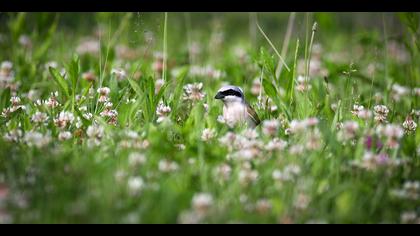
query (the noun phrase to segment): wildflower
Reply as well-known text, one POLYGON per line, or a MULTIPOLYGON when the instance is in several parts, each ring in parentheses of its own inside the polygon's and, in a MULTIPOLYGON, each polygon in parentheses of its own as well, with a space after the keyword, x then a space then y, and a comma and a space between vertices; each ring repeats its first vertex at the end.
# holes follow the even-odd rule
POLYGON ((213 203, 213 198, 211 194, 207 193, 198 193, 193 196, 192 203, 192 207, 194 210, 196 212, 201 215, 206 215, 210 208, 212 207, 213 203))
POLYGON ((193 84, 188 84, 184 86, 184 94, 183 99, 185 100, 189 100, 193 102, 199 101, 203 99, 204 98, 206 94, 203 92, 202 93, 203 83, 195 83, 193 84))
POLYGON ((159 74, 161 74, 163 70, 163 66, 164 60, 163 62, 164 56, 163 58, 163 53, 159 52, 158 52, 154 54, 155 60, 152 65, 152 67, 155 72, 159 74))
POLYGON ((296 177, 300 174, 301 170, 300 166, 294 164, 290 164, 283 169, 283 171, 281 171, 277 169, 272 172, 272 176, 273 180, 278 181, 291 181, 296 179, 296 177))
POLYGON ((54 120, 55 125, 60 128, 63 129, 67 127, 69 125, 74 121, 74 115, 70 112, 60 112, 59 116, 55 119, 54 120))
POLYGON ((304 146, 303 146, 299 144, 296 144, 292 146, 289 149, 289 153, 292 155, 299 155, 303 154, 304 150, 305 152, 304 146))
POLYGON ((198 224, 202 221, 204 216, 198 214, 197 212, 193 211, 183 211, 185 212, 181 212, 181 213, 178 217, 177 221, 181 224, 198 224))
POLYGON ((306 148, 309 150, 317 150, 320 148, 321 144, 321 140, 322 138, 320 132, 317 128, 316 128, 311 131, 310 131, 306 141, 306 148))
POLYGON ((158 117, 157 122, 160 123, 167 119, 168 118, 170 111, 171 113, 171 108, 168 106, 166 106, 162 103, 164 102, 160 102, 158 106, 157 105, 156 113, 158 117))
POLYGON ((99 145, 101 140, 102 140, 104 133, 104 128, 101 126, 95 125, 91 125, 93 126, 89 126, 86 132, 87 135, 89 139, 89 144, 92 145, 99 145))
POLYGON ((132 48, 130 48, 124 45, 118 45, 115 47, 117 58, 122 59, 129 60, 133 60, 137 58, 138 58, 139 54, 139 50, 136 50, 132 48))
POLYGON ((165 81, 162 79, 157 79, 155 82, 155 94, 158 94, 163 85, 164 85, 165 81))
POLYGON ((83 116, 85 119, 90 120, 93 118, 93 114, 91 113, 84 113, 83 116))
POLYGON ((41 124, 47 121, 48 119, 48 115, 45 113, 44 113, 37 111, 31 118, 31 120, 32 122, 41 124))
POLYGON ((290 132, 290 134, 302 133, 304 131, 308 128, 312 127, 318 124, 319 122, 317 118, 313 117, 312 118, 308 118, 304 120, 300 121, 296 120, 292 120, 290 124, 290 126, 287 132, 290 132))
POLYGON ((265 135, 270 136, 275 136, 278 132, 280 124, 281 123, 277 120, 265 120, 263 123, 263 125, 262 130, 265 135))
POLYGON ((33 102, 37 100, 39 98, 40 94, 40 92, 38 90, 32 89, 28 91, 27 97, 28 99, 33 102))
POLYGON ((188 51, 191 56, 191 57, 196 58, 201 53, 202 49, 199 43, 195 41, 193 42, 189 45, 188 51))
POLYGON ((48 135, 43 135, 42 133, 30 131, 25 134, 24 141, 30 146, 34 146, 40 148, 41 148, 49 144, 51 140, 51 137, 47 134, 48 135))
POLYGON ((224 180, 228 180, 230 177, 232 171, 231 167, 227 164, 223 164, 219 166, 218 166, 215 171, 215 176, 224 180))
POLYGON ((300 193, 295 200, 294 205, 298 210, 305 210, 308 206, 310 202, 310 197, 308 195, 301 193, 300 193))
POLYGON ((11 73, 13 68, 13 63, 9 61, 4 61, 1 63, 0 70, 1 74, 7 75, 11 73))
POLYGON ((418 181, 406 181, 401 189, 395 189, 391 191, 391 195, 392 195, 395 197, 403 199, 407 199, 416 201, 416 200, 420 199, 420 182, 418 181))
POLYGON ((83 54, 98 55, 100 51, 100 44, 98 40, 92 39, 86 39, 80 43, 77 48, 76 51, 78 54, 83 54))
POLYGON ((158 167, 159 169, 159 171, 166 173, 172 172, 178 170, 179 167, 177 163, 171 161, 165 160, 161 160, 158 167))
POLYGON ((398 125, 391 124, 387 124, 386 126, 381 125, 377 127, 377 132, 381 135, 387 138, 387 146, 392 149, 397 148, 399 145, 399 139, 401 139, 404 134, 404 130, 398 125))
POLYGON ((364 108, 364 106, 359 105, 355 104, 351 113, 359 118, 367 120, 368 119, 372 116, 372 112, 364 108))
POLYGON ((32 42, 30 38, 28 37, 30 36, 25 35, 21 35, 18 40, 20 45, 21 45, 25 48, 29 49, 32 48, 32 42))
POLYGON ((379 123, 386 123, 387 115, 388 117, 389 109, 384 105, 377 105, 374 107, 374 111, 375 115, 374 120, 379 123))
POLYGON ((216 69, 209 65, 204 67, 196 66, 191 66, 189 71, 189 75, 193 77, 208 77, 214 79, 219 79, 225 76, 225 73, 222 71, 216 69))
POLYGON ((100 96, 98 101, 102 103, 103 103, 107 102, 109 98, 110 90, 108 87, 104 87, 100 88, 96 91, 98 92, 100 96))
POLYGON ((58 94, 58 92, 52 92, 50 96, 46 103, 45 103, 49 108, 53 109, 59 106, 60 106, 60 104, 57 100, 58 94))
POLYGON ((22 131, 19 129, 14 129, 10 131, 4 135, 4 139, 7 141, 12 142, 18 142, 22 137, 22 131))
POLYGON ((409 118, 408 116, 404 122, 403 121, 403 126, 405 133, 409 134, 410 133, 415 132, 415 131, 417 127, 417 125, 415 121, 409 116, 409 118))
POLYGON ((223 137, 219 138, 219 141, 222 145, 227 146, 232 148, 235 141, 237 137, 235 133, 231 132, 227 132, 229 133, 226 133, 223 137))
POLYGON ((259 175, 257 171, 256 170, 252 170, 248 168, 242 168, 239 172, 238 176, 240 184, 246 186, 250 184, 255 182, 257 179, 259 175))
POLYGON ((144 164, 146 161, 145 155, 140 153, 134 152, 135 153, 131 153, 128 158, 129 164, 132 166, 138 166, 144 164))
POLYGON ((111 124, 116 125, 117 121, 118 112, 116 110, 112 110, 112 108, 113 104, 110 102, 105 102, 104 107, 105 105, 105 109, 100 114, 102 117, 109 118, 108 123, 111 124))
POLYGON ((96 80, 96 76, 93 72, 89 71, 90 72, 86 72, 82 74, 82 79, 83 79, 89 82, 94 82, 96 80))
POLYGON ((260 93, 262 88, 260 80, 260 78, 258 77, 254 79, 252 85, 251 90, 251 94, 255 95, 253 96, 258 96, 260 93))
POLYGON ((263 215, 268 213, 272 208, 272 204, 266 199, 260 199, 256 204, 256 210, 258 213, 263 215))
POLYGON ((416 96, 420 96, 420 88, 414 88, 413 91, 414 95, 416 96))
POLYGON ((269 141, 265 147, 266 150, 269 151, 279 151, 284 150, 287 145, 287 142, 282 140, 278 138, 274 138, 274 139, 269 141))
POLYGON ((415 211, 406 211, 408 212, 403 212, 400 217, 402 225, 403 224, 418 224, 420 223, 420 219, 415 211))
POLYGON ((58 139, 61 141, 65 141, 71 139, 72 135, 70 132, 66 131, 61 131, 58 136, 58 139))
POLYGON ((125 70, 121 68, 114 68, 111 70, 111 74, 115 75, 116 79, 119 81, 120 81, 124 80, 127 76, 127 74, 125 70))
POLYGON ((351 121, 347 121, 343 123, 343 125, 338 134, 338 139, 342 141, 346 141, 351 140, 356 138, 357 132, 359 128, 359 126, 357 122, 351 121))
POLYGON ((304 76, 298 76, 297 81, 298 83, 296 87, 296 90, 300 92, 303 92, 311 90, 312 86, 309 84, 308 83, 309 78, 307 79, 306 80, 304 76))
POLYGON ((391 93, 391 97, 396 101, 400 101, 402 97, 407 96, 410 92, 410 90, 409 89, 398 84, 394 84, 392 87, 391 93))
POLYGON ((128 179, 127 183, 128 189, 131 195, 137 195, 143 190, 144 186, 144 182, 142 178, 140 177, 132 177, 128 179))
POLYGON ((206 142, 214 138, 216 134, 216 131, 213 129, 209 129, 207 128, 203 130, 202 134, 201 139, 206 142))

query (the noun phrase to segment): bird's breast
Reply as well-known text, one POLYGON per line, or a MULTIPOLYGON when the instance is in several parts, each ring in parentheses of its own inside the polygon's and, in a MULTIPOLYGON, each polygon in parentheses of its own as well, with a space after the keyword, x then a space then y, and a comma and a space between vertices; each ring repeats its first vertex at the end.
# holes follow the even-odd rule
POLYGON ((223 116, 226 122, 229 126, 234 126, 236 123, 246 121, 247 115, 246 111, 246 107, 244 104, 240 103, 235 103, 231 104, 225 104, 223 108, 223 116))

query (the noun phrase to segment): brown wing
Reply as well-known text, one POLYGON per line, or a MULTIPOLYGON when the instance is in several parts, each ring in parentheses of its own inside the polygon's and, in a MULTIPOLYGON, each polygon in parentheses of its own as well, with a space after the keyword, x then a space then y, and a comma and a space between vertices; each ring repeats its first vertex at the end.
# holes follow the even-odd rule
POLYGON ((256 127, 257 126, 260 124, 260 120, 257 113, 255 111, 248 103, 246 103, 247 107, 247 113, 254 122, 256 127))

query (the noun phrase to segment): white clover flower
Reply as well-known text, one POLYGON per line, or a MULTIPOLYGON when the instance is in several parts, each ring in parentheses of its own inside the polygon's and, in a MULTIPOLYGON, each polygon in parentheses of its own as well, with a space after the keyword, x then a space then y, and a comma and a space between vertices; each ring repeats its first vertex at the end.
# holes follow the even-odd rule
POLYGON ((28 145, 29 146, 34 146, 38 148, 41 148, 49 144, 51 140, 50 134, 44 135, 42 133, 30 131, 25 134, 24 140, 28 145))
POLYGON ((232 168, 227 164, 222 164, 217 167, 216 166, 215 172, 215 176, 224 180, 228 180, 230 177, 232 172, 232 168))
POLYGON ((260 83, 261 78, 258 77, 254 79, 252 85, 251 90, 251 94, 255 96, 258 96, 261 92, 262 88, 261 81, 260 83))
POLYGON ((410 117, 408 117, 403 123, 403 127, 405 131, 405 133, 410 133, 415 132, 415 131, 417 127, 417 123, 410 117))
POLYGON ((171 113, 171 109, 170 107, 163 104, 163 102, 160 102, 156 109, 156 113, 158 117, 157 122, 160 123, 167 119, 169 115, 170 111, 171 113))
POLYGON ((146 158, 144 154, 136 152, 132 153, 131 153, 128 158, 128 161, 131 166, 138 166, 144 164, 146 162, 146 158))
POLYGON ((87 135, 89 139, 88 142, 89 146, 95 146, 99 145, 104 135, 104 129, 102 126, 96 125, 91 125, 93 126, 89 126, 86 132, 87 135))
POLYGON ((311 200, 309 196, 305 194, 301 193, 300 193, 295 200, 294 205, 298 210, 304 210, 308 207, 311 200))
POLYGON ((159 171, 166 173, 177 171, 179 168, 178 164, 175 162, 167 160, 161 160, 158 165, 159 171))
POLYGON ((275 136, 278 132, 280 126, 280 122, 277 120, 264 120, 262 126, 263 124, 262 130, 265 135, 270 136, 275 136))
POLYGON ((391 97, 396 101, 400 101, 402 97, 407 96, 410 92, 410 90, 406 87, 404 87, 398 84, 394 84, 392 87, 391 93, 391 97))
POLYGON ((269 151, 280 151, 285 149, 288 143, 285 141, 278 138, 274 138, 274 139, 269 141, 265 147, 266 150, 269 151))
POLYGON ((49 108, 53 109, 59 106, 60 106, 60 104, 57 99, 58 95, 58 92, 55 92, 51 93, 51 94, 49 98, 46 102, 44 102, 49 108))
POLYGON ((261 214, 267 214, 272 208, 272 204, 266 199, 261 199, 257 201, 256 206, 255 208, 258 213, 261 214))
POLYGON ((155 94, 158 94, 160 90, 165 83, 166 82, 162 79, 157 79, 155 82, 155 94))
POLYGON ((104 103, 108 101, 109 97, 109 95, 111 91, 108 87, 102 87, 97 90, 97 94, 98 92, 100 96, 98 101, 102 103, 104 103))
POLYGON ((22 138, 22 134, 23 135, 21 130, 19 129, 14 129, 8 132, 4 135, 4 139, 9 142, 17 142, 22 138))
POLYGON ((414 95, 416 96, 420 96, 420 88, 414 88, 413 91, 414 95))
POLYGON ((216 136, 216 131, 213 129, 209 129, 207 128, 203 130, 202 135, 201 137, 202 141, 206 142, 212 139, 216 136))
POLYGON ((341 141, 347 141, 356 138, 357 133, 359 129, 359 126, 357 122, 353 121, 345 121, 342 126, 339 133, 338 134, 338 139, 341 141))
POLYGON ((321 146, 321 142, 322 138, 319 129, 315 128, 316 129, 311 130, 308 135, 307 137, 306 144, 306 148, 309 150, 318 150, 321 146))
POLYGON ((74 113, 64 111, 62 112, 60 112, 59 116, 55 119, 54 120, 55 125, 60 128, 63 129, 67 127, 68 125, 72 124, 75 118, 73 114, 74 113))
POLYGON ((374 108, 375 117, 374 118, 376 122, 381 123, 386 123, 387 115, 388 117, 389 109, 384 105, 376 105, 374 108))
POLYGON ((124 69, 120 68, 114 68, 111 70, 111 74, 115 75, 115 76, 118 81, 122 81, 123 80, 127 77, 127 73, 124 69))
POLYGON ((378 126, 377 130, 382 136, 387 138, 387 140, 386 144, 389 148, 394 149, 399 147, 399 140, 403 137, 404 133, 404 129, 402 129, 399 125, 389 124, 385 125, 387 126, 378 126))
POLYGON ((359 118, 366 120, 371 118, 372 114, 372 112, 364 108, 364 106, 359 105, 355 104, 351 113, 359 118))
POLYGON ((257 171, 256 170, 252 170, 247 168, 244 168, 240 170, 238 174, 238 177, 240 184, 246 186, 255 182, 257 179, 259 175, 257 171))
POLYGON ((414 224, 412 223, 418 224, 420 223, 420 219, 415 211, 405 211, 407 212, 403 212, 400 217, 402 225, 403 224, 414 224))
POLYGON ((58 139, 61 141, 65 141, 71 139, 72 135, 70 132, 66 131, 61 131, 58 136, 58 139))
POLYGON ((32 122, 41 124, 47 121, 49 117, 48 116, 46 113, 44 113, 37 111, 31 118, 31 120, 32 122))
POLYGON ((100 50, 100 44, 98 40, 94 39, 86 39, 83 41, 77 46, 76 51, 77 53, 82 55, 85 54, 89 54, 95 56, 99 54, 100 50))
POLYGON ((313 117, 302 120, 303 121, 293 120, 291 121, 290 126, 288 130, 291 134, 301 133, 308 129, 308 128, 316 126, 319 122, 319 121, 316 117, 313 117))
POLYGON ((183 98, 184 100, 188 100, 194 102, 202 100, 205 96, 206 95, 203 91, 202 93, 203 83, 195 83, 193 84, 188 84, 184 86, 184 94, 183 98))
POLYGON ((290 145, 289 152, 291 155, 299 155, 303 154, 303 153, 305 150, 304 146, 300 144, 296 144, 291 146, 290 145))
POLYGON ((145 184, 144 183, 143 179, 140 177, 132 177, 128 179, 127 183, 128 189, 131 195, 138 195, 143 189, 145 184))
POLYGON ((211 194, 207 193, 198 193, 193 196, 192 203, 192 208, 193 208, 195 212, 205 215, 213 205, 213 198, 211 194))
POLYGON ((9 61, 3 61, 1 64, 0 69, 1 71, 10 72, 12 71, 13 67, 13 63, 9 61))

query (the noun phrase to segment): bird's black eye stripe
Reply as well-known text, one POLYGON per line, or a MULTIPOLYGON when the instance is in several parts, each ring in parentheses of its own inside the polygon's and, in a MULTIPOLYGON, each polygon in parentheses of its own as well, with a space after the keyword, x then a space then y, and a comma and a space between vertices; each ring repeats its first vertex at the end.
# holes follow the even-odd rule
POLYGON ((225 96, 231 96, 242 97, 242 93, 239 92, 231 89, 229 89, 220 93, 225 96))

